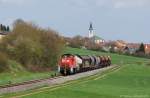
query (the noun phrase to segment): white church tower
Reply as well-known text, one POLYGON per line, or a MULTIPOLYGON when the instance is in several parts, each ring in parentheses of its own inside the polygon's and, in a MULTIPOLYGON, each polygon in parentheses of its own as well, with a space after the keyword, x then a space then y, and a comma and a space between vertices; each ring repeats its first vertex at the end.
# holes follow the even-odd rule
POLYGON ((95 32, 94 31, 92 22, 90 22, 89 32, 89 36, 88 36, 93 42, 97 44, 104 43, 105 41, 105 40, 98 36, 94 34, 95 32))
POLYGON ((89 38, 95 37, 94 36, 94 31, 92 23, 90 23, 89 32, 89 38))

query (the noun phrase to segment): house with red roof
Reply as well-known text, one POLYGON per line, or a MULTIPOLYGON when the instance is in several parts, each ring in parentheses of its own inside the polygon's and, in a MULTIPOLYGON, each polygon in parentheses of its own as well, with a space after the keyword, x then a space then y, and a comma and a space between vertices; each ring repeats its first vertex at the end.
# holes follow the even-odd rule
POLYGON ((145 44, 145 52, 146 54, 150 54, 150 44, 145 44))

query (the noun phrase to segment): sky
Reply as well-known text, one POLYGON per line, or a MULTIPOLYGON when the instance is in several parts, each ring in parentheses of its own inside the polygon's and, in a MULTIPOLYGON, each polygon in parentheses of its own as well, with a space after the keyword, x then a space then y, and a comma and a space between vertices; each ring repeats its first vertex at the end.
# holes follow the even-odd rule
POLYGON ((93 24, 95 34, 101 37, 106 40, 124 40, 128 42, 139 42, 150 43, 150 0, 0 0, 0 23, 7 25, 12 25, 13 21, 17 19, 22 19, 26 21, 31 21, 40 26, 44 28, 48 27, 53 29, 57 31, 62 35, 67 36, 73 36, 77 35, 88 36, 88 32, 89 24, 91 21, 93 24))

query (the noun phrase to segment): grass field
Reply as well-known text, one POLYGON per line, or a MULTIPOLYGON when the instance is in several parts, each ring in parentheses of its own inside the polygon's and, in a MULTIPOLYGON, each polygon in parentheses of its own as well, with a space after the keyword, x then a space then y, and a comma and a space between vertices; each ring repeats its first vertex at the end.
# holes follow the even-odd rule
POLYGON ((86 50, 71 48, 67 48, 65 51, 65 53, 83 54, 87 54, 106 55, 111 55, 113 64, 117 64, 121 65, 120 69, 107 74, 103 77, 101 75, 93 76, 93 77, 86 80, 82 79, 65 86, 60 86, 57 88, 50 88, 44 89, 44 88, 39 92, 32 90, 34 91, 20 93, 16 94, 8 95, 9 97, 13 96, 24 95, 23 98, 150 98, 150 84, 149 86, 150 80, 150 67, 149 63, 150 61, 147 59, 134 57, 121 55, 115 54, 104 53, 86 50))
MULTIPOLYGON (((50 77, 53 72, 36 73, 34 73, 26 71, 22 70, 24 71, 19 71, 15 72, 17 71, 6 73, 1 73, 0 76, 0 85, 2 85, 12 83, 16 83, 25 81, 30 80, 37 79, 41 78, 50 77)), ((89 55, 87 54, 92 55, 90 54, 95 55, 111 55, 112 59, 113 57, 112 62, 113 64, 117 64, 121 65, 129 63, 127 64, 137 64, 135 63, 139 64, 143 63, 143 62, 148 60, 140 58, 139 58, 127 56, 115 54, 107 53, 93 51, 81 49, 71 48, 67 47, 64 52, 65 53, 69 53, 78 54, 89 55)), ((16 70, 15 65, 16 67, 15 63, 13 67, 15 67, 11 69, 16 70)))
POLYGON ((55 73, 53 72, 49 72, 35 73, 24 71, 25 72, 21 72, 13 73, 14 72, 10 73, 1 73, 0 76, 0 85, 10 84, 11 82, 11 84, 24 82, 25 81, 32 80, 36 79, 43 78, 51 77, 51 74, 55 73))
POLYGON ((9 61, 11 72, 5 72, 0 74, 0 85, 11 84, 19 83, 22 82, 26 81, 31 80, 42 78, 52 77, 50 76, 55 73, 55 71, 47 72, 30 72, 26 70, 20 65, 13 61, 9 61))
POLYGON ((63 52, 68 53, 78 54, 85 55, 106 55, 106 56, 110 55, 112 59, 112 63, 115 64, 123 65, 126 64, 141 64, 147 62, 149 62, 149 60, 147 59, 135 57, 130 56, 122 55, 111 53, 107 53, 94 51, 86 50, 82 49, 72 48, 67 47, 65 51, 63 52))

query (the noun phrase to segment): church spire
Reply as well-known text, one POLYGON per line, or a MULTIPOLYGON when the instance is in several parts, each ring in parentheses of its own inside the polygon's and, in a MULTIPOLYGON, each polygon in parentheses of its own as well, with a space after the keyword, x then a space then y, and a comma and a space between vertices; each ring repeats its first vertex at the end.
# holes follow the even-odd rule
POLYGON ((92 22, 90 22, 89 33, 89 38, 95 37, 94 36, 94 31, 92 22))
POLYGON ((90 24, 89 30, 93 30, 93 26, 91 21, 90 24))

